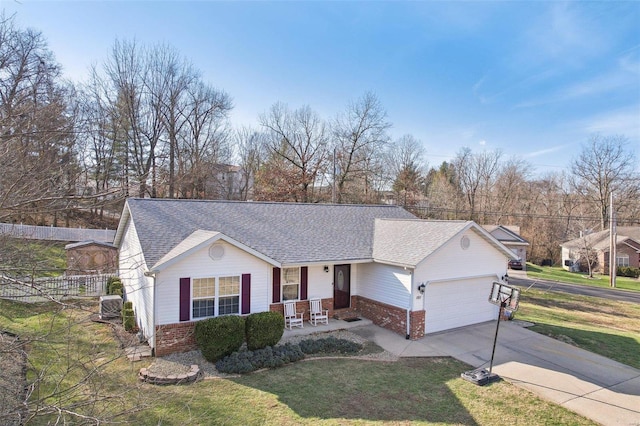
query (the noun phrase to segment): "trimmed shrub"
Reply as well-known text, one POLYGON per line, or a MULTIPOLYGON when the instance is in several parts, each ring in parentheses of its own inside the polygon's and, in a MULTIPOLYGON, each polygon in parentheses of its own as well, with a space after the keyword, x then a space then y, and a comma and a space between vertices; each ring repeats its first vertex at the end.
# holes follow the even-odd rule
POLYGON ((126 331, 133 331, 136 325, 135 321, 135 317, 132 302, 130 301, 124 302, 122 311, 123 325, 126 331))
POLYGON ((280 340, 284 332, 284 320, 283 315, 277 312, 261 312, 249 315, 245 319, 245 332, 247 347, 250 351, 265 348, 269 346, 275 346, 280 340))
POLYGON ((217 371, 229 374, 242 374, 252 372, 264 368, 275 368, 283 365, 301 360, 305 356, 298 345, 288 343, 286 344, 273 347, 269 346, 254 351, 246 350, 248 351, 235 352, 215 363, 217 371))
POLYGON ((123 287, 122 283, 120 279, 116 277, 110 277, 107 282, 107 294, 110 295, 117 295, 122 296, 123 294, 123 287))
POLYGON ((640 268, 628 267, 618 267, 616 272, 618 276, 628 277, 633 278, 639 278, 640 276, 640 268))
POLYGON ((244 318, 239 316, 229 315, 219 317, 211 318, 196 322, 194 336, 197 344, 201 351, 204 358, 211 362, 215 362, 239 350, 244 342, 245 330, 244 318))
POLYGON ((344 339, 338 339, 331 336, 331 337, 320 339, 310 339, 302 340, 299 344, 301 350, 306 354, 328 353, 351 354, 359 352, 363 347, 361 344, 344 339))

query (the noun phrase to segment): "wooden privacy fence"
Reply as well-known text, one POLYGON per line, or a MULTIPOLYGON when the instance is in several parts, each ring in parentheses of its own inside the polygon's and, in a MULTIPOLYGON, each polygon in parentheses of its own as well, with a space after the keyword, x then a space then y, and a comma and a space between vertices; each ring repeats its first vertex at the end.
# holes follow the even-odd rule
POLYGON ((98 297, 106 294, 107 282, 112 275, 75 275, 71 276, 49 277, 23 280, 5 276, 0 276, 0 298, 21 301, 31 303, 48 301, 52 299, 59 300, 66 298, 89 297, 98 297))

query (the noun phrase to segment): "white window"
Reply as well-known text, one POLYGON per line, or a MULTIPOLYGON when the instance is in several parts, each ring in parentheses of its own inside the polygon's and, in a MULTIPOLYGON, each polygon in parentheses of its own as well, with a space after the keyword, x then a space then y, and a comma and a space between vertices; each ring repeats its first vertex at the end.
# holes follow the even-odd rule
POLYGON ((240 311, 240 276, 233 276, 231 277, 220 277, 219 280, 218 315, 238 314, 240 311))
POLYGON ((282 297, 283 301, 292 300, 299 300, 300 278, 300 267, 295 267, 293 268, 283 268, 282 273, 282 297))
POLYGON ((616 265, 619 267, 628 267, 629 265, 629 255, 627 254, 616 255, 616 265))
POLYGON ((240 310, 240 276, 232 276, 226 277, 193 278, 192 305, 192 318, 201 318, 232 314, 239 314, 240 310))

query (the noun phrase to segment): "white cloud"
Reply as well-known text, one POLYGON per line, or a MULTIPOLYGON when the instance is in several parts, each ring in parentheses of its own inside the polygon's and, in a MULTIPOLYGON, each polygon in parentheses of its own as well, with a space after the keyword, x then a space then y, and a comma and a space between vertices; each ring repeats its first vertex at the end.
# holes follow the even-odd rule
POLYGON ((552 147, 527 153, 526 153, 522 156, 525 158, 533 158, 541 156, 559 151, 566 147, 566 145, 558 145, 552 147))
POLYGON ((480 146, 486 146, 487 143, 486 140, 480 140, 479 143, 480 146))
POLYGON ((579 127, 588 133, 602 133, 608 135, 623 135, 636 142, 640 142, 640 103, 629 108, 605 113, 593 116, 575 123, 579 127))
POLYGON ((589 17, 585 7, 580 3, 567 2, 559 3, 550 3, 550 9, 528 29, 525 36, 523 53, 533 62, 552 60, 570 64, 580 64, 584 58, 596 56, 606 48, 608 44, 606 32, 600 30, 597 20, 589 17))

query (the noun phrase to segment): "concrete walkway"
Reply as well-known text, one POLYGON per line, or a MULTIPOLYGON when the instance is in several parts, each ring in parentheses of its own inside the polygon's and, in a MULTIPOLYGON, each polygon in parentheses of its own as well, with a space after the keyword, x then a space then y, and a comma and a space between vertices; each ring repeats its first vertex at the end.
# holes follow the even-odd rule
MULTIPOLYGON (((514 322, 501 322, 492 371, 511 383, 529 390, 539 396, 604 425, 640 426, 640 370, 622 364, 528 330, 514 322)), ((371 324, 350 330, 371 340, 390 352, 402 357, 433 356, 451 356, 476 368, 483 367, 488 369, 497 322, 493 321, 445 332, 433 334, 416 341, 410 341, 397 334, 371 324)))

